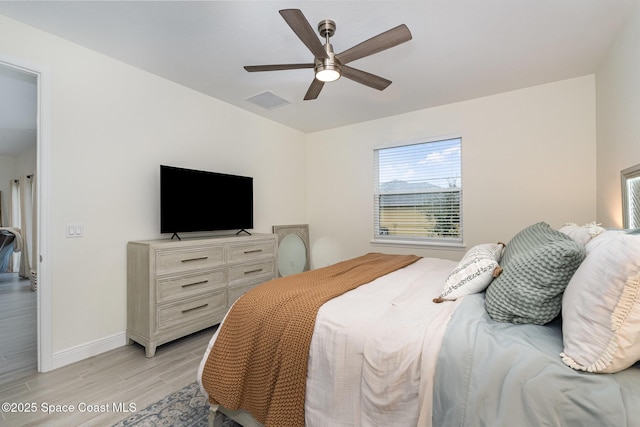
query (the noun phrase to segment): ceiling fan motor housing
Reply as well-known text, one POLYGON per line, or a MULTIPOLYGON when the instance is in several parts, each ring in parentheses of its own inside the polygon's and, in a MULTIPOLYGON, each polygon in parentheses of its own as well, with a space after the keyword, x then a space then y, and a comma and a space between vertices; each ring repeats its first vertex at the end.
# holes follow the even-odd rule
POLYGON ((342 72, 342 68, 340 62, 335 58, 335 54, 331 45, 332 44, 328 44, 324 47, 326 47, 328 58, 315 58, 315 67, 314 67, 317 78, 319 73, 329 74, 332 76, 322 81, 332 81, 337 80, 340 76, 342 72))

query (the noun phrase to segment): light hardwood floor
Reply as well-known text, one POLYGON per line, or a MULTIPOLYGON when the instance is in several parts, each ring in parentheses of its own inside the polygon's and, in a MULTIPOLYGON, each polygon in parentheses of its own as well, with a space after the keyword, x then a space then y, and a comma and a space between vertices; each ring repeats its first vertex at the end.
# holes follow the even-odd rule
POLYGON ((0 385, 35 371, 37 367, 37 328, 36 324, 37 312, 37 294, 31 290, 31 282, 27 279, 19 279, 16 273, 0 273, 0 385))
MULTIPOLYGON (((0 376, 0 403, 15 404, 13 409, 22 409, 26 405, 33 405, 36 411, 29 413, 0 411, 0 426, 108 426, 132 414, 117 409, 124 408, 134 408, 140 410, 191 383, 196 380, 198 366, 215 328, 210 328, 159 347, 154 358, 147 359, 143 347, 136 344, 122 347, 47 373, 36 373, 34 367, 0 376), (48 414, 46 410, 57 409, 64 410, 64 406, 53 405, 74 405, 74 412, 48 414), (95 406, 96 412, 86 411, 84 405, 95 406)), ((35 347, 25 354, 18 359, 35 358, 35 347)))

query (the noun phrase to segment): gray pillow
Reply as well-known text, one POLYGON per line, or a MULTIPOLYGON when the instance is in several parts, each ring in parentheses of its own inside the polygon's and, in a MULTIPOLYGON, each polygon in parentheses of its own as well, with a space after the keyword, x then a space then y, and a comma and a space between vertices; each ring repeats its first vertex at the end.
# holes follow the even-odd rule
POLYGON ((501 322, 545 324, 552 320, 560 313, 563 293, 569 281, 585 256, 585 248, 565 234, 553 229, 546 222, 540 222, 524 229, 514 236, 505 249, 501 262, 502 274, 491 283, 486 292, 485 308, 492 319, 501 322))

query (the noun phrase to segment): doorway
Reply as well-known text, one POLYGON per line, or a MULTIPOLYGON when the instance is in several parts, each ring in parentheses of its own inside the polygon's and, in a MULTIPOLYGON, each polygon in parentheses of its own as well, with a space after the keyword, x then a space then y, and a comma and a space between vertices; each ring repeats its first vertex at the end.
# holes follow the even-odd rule
MULTIPOLYGON (((30 247, 28 272, 18 263, 11 272, 0 272, 0 279, 4 285, 0 290, 0 299, 4 294, 6 303, 13 298, 12 309, 5 312, 14 314, 10 319, 8 315, 0 318, 0 344, 4 349, 7 343, 13 350, 8 350, 20 365, 18 371, 35 370, 45 372, 53 369, 51 317, 52 303, 50 288, 50 267, 47 262, 49 242, 48 230, 50 221, 48 211, 50 160, 50 94, 51 90, 48 71, 43 67, 15 58, 9 58, 0 52, 0 119, 0 142, 0 201, 2 226, 9 226, 10 214, 7 210, 21 202, 9 200, 13 191, 23 187, 23 196, 33 190, 32 207, 22 205, 25 211, 31 210, 34 220, 22 220, 33 226, 31 237, 21 243, 30 247), (32 180, 27 190, 18 182, 22 179, 32 180), (16 189, 9 188, 15 183, 16 189)), ((3 377, 0 370, 0 381, 8 378, 8 374, 3 377)))
POLYGON ((33 223, 35 215, 32 195, 36 176, 37 160, 37 141, 38 103, 37 76, 19 69, 2 64, 0 68, 0 161, 0 325, 0 354, 2 361, 0 365, 0 383, 5 383, 37 371, 38 364, 37 351, 37 301, 36 288, 37 264, 33 257, 34 243, 38 240, 33 232, 38 230, 33 223))

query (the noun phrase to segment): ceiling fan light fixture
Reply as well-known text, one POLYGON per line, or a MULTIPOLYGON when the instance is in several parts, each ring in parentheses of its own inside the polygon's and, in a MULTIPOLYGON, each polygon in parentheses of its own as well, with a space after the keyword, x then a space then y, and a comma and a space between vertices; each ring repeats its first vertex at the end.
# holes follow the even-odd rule
POLYGON ((330 82, 338 80, 341 76, 341 71, 339 66, 335 64, 321 64, 315 67, 315 78, 323 82, 330 82))

